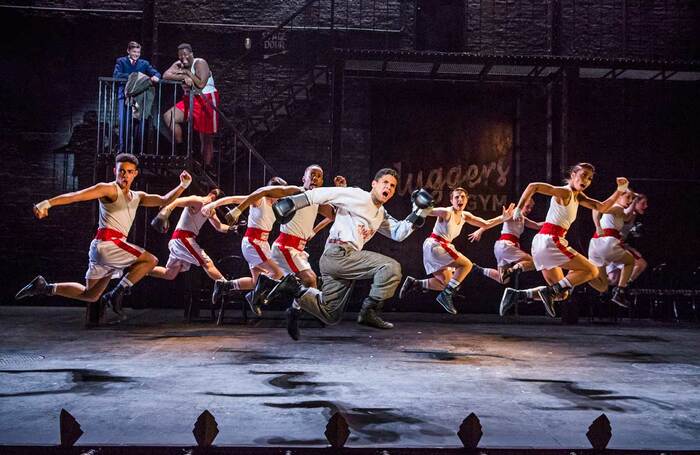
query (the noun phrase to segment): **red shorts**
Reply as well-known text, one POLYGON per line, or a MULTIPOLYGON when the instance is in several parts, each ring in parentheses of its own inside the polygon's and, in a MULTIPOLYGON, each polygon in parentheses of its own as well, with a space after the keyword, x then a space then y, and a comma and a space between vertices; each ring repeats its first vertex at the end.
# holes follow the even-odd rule
MULTIPOLYGON (((193 125, 193 129, 198 132, 208 134, 215 134, 218 130, 218 114, 211 105, 219 107, 219 92, 215 91, 216 92, 204 94, 194 96, 193 125), (205 101, 204 97, 208 98, 205 101)), ((176 105, 176 108, 184 112, 185 119, 187 119, 189 112, 189 95, 182 98, 176 105)))

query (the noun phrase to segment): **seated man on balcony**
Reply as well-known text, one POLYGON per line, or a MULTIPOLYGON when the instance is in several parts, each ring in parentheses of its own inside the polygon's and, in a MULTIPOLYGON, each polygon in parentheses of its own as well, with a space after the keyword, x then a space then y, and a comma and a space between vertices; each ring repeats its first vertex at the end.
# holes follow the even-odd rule
MULTIPOLYGON (((113 78, 128 79, 129 75, 136 72, 140 72, 150 76, 153 83, 157 83, 160 79, 161 75, 147 60, 140 58, 141 52, 141 45, 135 41, 128 42, 127 52, 127 56, 117 58, 113 74, 113 78)), ((123 153, 127 151, 128 143, 127 136, 128 124, 131 118, 125 104, 126 99, 124 91, 125 83, 119 83, 118 95, 119 117, 119 147, 118 152, 123 153)), ((134 122, 134 126, 138 127, 138 122, 134 122)), ((135 128, 131 134, 134 135, 135 128)))
POLYGON ((219 104, 219 94, 214 84, 214 80, 207 62, 201 58, 195 58, 190 44, 184 43, 178 46, 178 58, 164 74, 165 79, 181 81, 184 92, 183 98, 176 105, 165 112, 164 117, 165 124, 174 131, 175 142, 180 145, 183 141, 182 126, 189 116, 189 102, 190 90, 194 92, 192 113, 193 123, 193 129, 199 133, 200 137, 202 159, 205 166, 210 166, 213 156, 213 136, 218 130, 219 115, 216 108, 219 104))

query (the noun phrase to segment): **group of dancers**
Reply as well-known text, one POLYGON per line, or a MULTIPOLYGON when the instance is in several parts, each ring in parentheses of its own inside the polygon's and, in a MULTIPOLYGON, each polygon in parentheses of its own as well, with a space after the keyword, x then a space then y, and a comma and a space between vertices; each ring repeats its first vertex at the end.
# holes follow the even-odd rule
POLYGON ((401 283, 401 266, 396 260, 363 247, 377 232, 396 241, 403 241, 431 217, 437 218, 431 234, 423 243, 423 261, 428 278, 420 280, 407 275, 399 292, 399 299, 416 290, 439 290, 436 300, 448 313, 458 313, 453 301, 454 293, 473 269, 504 285, 521 272, 540 270, 547 284, 530 289, 505 288, 499 311, 502 316, 522 297, 541 300, 549 316, 555 317, 554 302, 567 299, 573 287, 588 283, 601 293, 608 288, 608 272, 617 274, 612 300, 626 307, 625 288, 647 266, 639 254, 623 242, 635 216, 646 210, 646 198, 631 191, 627 179, 618 177, 616 190, 603 202, 588 197, 584 192, 590 185, 596 169, 588 162, 573 166, 563 187, 542 183, 529 183, 518 203, 503 207, 502 215, 486 220, 465 210, 469 195, 463 187, 450 190, 450 207, 435 207, 431 193, 424 189, 413 191, 413 211, 401 222, 389 214, 383 206, 395 195, 399 177, 395 169, 381 168, 372 179, 370 191, 348 186, 344 177, 336 176, 333 187, 323 187, 323 169, 315 163, 305 168, 301 186, 289 185, 280 177, 273 177, 268 184, 248 195, 224 197, 218 188, 205 195, 180 196, 192 181, 186 170, 181 173, 179 185, 163 196, 130 189, 139 172, 136 156, 124 153, 115 156, 115 180, 41 201, 33 207, 35 217, 46 218, 52 207, 97 199, 99 206, 98 231, 91 244, 85 285, 76 282, 48 283, 40 274, 16 294, 17 300, 38 295, 57 295, 88 302, 88 311, 100 317, 88 319, 88 325, 98 324, 109 307, 121 319, 127 317, 121 302, 135 284, 146 276, 171 280, 194 265, 201 267, 214 282, 212 301, 216 305, 227 292, 247 290, 246 299, 257 316, 272 301, 292 301, 285 312, 287 332, 295 341, 300 338, 299 318, 303 310, 330 326, 341 320, 356 280, 372 280, 371 288, 362 305, 356 322, 375 328, 390 329, 394 326, 380 316, 384 303, 393 296, 401 283), (250 276, 226 279, 195 239, 207 220, 218 232, 229 232, 248 208, 247 228, 241 242, 241 251, 250 268, 250 276), (183 210, 168 245, 170 254, 165 266, 158 266, 157 257, 126 240, 139 206, 162 208, 150 224, 161 233, 169 232, 171 212, 178 207, 183 210), (502 233, 494 247, 498 269, 480 267, 472 262, 452 244, 466 223, 479 228, 468 236, 477 242, 485 231, 503 223, 502 233), (592 210, 596 227, 587 258, 569 246, 564 235, 576 218, 579 204, 592 210), (320 280, 311 267, 305 247, 315 234, 330 224, 330 231, 319 262, 320 280), (534 205, 533 196, 538 193, 552 197, 544 223, 527 219, 534 205), (519 238, 526 227, 540 231, 533 238, 531 255, 520 249, 519 238), (235 205, 221 222, 214 209, 227 205, 235 205), (275 222, 280 224, 280 234, 271 245, 268 237, 275 222), (112 278, 121 278, 115 287, 105 292, 112 278))

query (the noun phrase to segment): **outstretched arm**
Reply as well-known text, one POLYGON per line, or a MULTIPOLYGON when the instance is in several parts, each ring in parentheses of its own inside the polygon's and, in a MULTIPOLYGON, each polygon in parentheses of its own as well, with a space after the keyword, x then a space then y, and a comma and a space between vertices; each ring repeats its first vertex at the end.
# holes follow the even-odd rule
POLYGON ((209 221, 212 226, 219 232, 223 233, 227 233, 229 232, 231 228, 228 224, 222 223, 216 214, 215 212, 213 215, 209 217, 209 221))
POLYGON ((542 182, 532 182, 527 186, 520 199, 513 213, 513 219, 517 221, 522 217, 521 212, 528 200, 532 198, 537 193, 556 197, 559 199, 566 201, 572 193, 567 187, 556 187, 550 184, 542 182))
POLYGON ((525 218, 525 227, 530 228, 528 229, 540 230, 545 222, 536 222, 527 218, 525 218))
POLYGON ((474 215, 469 212, 464 211, 462 216, 463 216, 464 221, 473 226, 485 229, 489 229, 506 221, 512 218, 513 213, 514 209, 514 204, 512 203, 507 207, 509 208, 503 207, 502 210, 502 215, 493 218, 488 220, 482 218, 474 215))
POLYGON ((183 191, 190 185, 192 178, 187 171, 183 171, 180 175, 180 184, 165 195, 150 194, 144 193, 141 198, 140 205, 147 207, 161 207, 166 206, 171 203, 182 194, 183 191))
POLYGON ((92 186, 75 192, 67 193, 39 202, 33 206, 34 215, 39 219, 47 217, 49 208, 56 206, 73 204, 73 203, 93 200, 105 197, 112 200, 116 200, 117 196, 117 188, 111 183, 99 183, 92 186))
POLYGON ((583 193, 579 193, 579 204, 592 210, 596 210, 602 213, 608 213, 620 195, 627 190, 629 183, 627 179, 623 177, 619 177, 616 179, 617 185, 617 189, 605 201, 601 202, 595 199, 590 198, 583 193))

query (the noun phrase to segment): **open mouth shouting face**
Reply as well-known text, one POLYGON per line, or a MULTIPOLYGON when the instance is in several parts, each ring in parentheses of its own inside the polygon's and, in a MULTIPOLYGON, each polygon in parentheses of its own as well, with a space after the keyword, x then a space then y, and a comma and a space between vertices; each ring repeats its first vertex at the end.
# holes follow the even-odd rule
POLYGON ((372 189, 371 193, 375 201, 381 204, 385 203, 393 197, 398 183, 396 178, 393 176, 388 174, 381 177, 377 180, 372 180, 372 189))
POLYGON ((468 194, 464 189, 460 188, 455 188, 451 194, 451 198, 452 208, 457 211, 461 211, 465 208, 468 201, 468 194))

